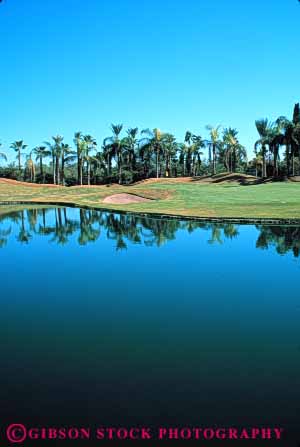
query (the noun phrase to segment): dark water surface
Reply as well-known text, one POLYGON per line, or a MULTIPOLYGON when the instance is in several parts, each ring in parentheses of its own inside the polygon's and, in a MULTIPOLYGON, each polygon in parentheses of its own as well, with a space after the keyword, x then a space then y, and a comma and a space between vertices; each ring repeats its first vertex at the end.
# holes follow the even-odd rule
MULTIPOLYGON (((113 425, 176 426, 282 426, 295 447, 300 415, 300 227, 242 226, 154 219, 75 209, 39 209, 14 212, 0 218, 1 297, 0 320, 1 343, 0 348, 1 367, 0 371, 1 423, 22 422, 36 426, 66 425, 97 426, 113 425)), ((254 443, 263 446, 269 443, 254 443)))

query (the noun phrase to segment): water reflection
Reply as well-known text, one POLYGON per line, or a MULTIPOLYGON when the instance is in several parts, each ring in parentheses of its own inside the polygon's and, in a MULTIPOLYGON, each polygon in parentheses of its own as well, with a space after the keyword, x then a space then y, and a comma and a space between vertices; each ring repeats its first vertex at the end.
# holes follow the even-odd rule
MULTIPOLYGON (((169 241, 175 240, 180 230, 190 233, 201 229, 209 244, 223 244, 227 239, 238 238, 240 226, 229 223, 211 223, 195 221, 186 221, 162 219, 157 219, 141 216, 110 213, 93 210, 64 208, 46 209, 41 208, 16 211, 0 216, 0 248, 4 247, 12 237, 21 244, 28 244, 37 236, 48 237, 49 242, 61 245, 66 245, 74 235, 78 244, 83 245, 97 241, 103 233, 106 238, 115 241, 116 250, 124 250, 128 248, 128 243, 143 244, 150 247, 155 246, 159 247, 169 241)), ((274 246, 277 253, 281 255, 292 252, 295 257, 299 257, 300 249, 300 227, 290 226, 255 226, 259 233, 256 242, 256 248, 264 250, 274 246)))
POLYGON ((283 255, 291 251, 295 257, 299 258, 300 248, 300 227, 288 226, 258 226, 260 233, 256 245, 257 248, 262 249, 267 249, 272 246, 275 247, 277 254, 283 255))

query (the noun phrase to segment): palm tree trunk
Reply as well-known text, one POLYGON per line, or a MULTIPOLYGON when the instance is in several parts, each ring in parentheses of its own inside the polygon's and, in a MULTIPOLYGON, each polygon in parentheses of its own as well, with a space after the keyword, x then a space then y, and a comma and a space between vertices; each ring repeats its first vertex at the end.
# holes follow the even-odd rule
POLYGON ((225 153, 224 160, 224 166, 227 172, 230 170, 229 163, 229 151, 227 148, 225 153))
POLYGON ((232 166, 232 172, 236 172, 237 159, 235 158, 237 158, 236 155, 236 148, 233 148, 232 159, 233 157, 232 166))
POLYGON ((159 178, 159 152, 157 147, 156 150, 156 178, 159 178))
POLYGON ((213 146, 213 170, 212 174, 215 175, 216 173, 216 147, 214 143, 213 146))
POLYGON ((56 157, 56 177, 57 183, 59 186, 60 182, 60 159, 58 155, 56 157))
POLYGON ((200 176, 200 168, 202 163, 200 154, 198 154, 197 166, 198 168, 199 174, 200 176))
POLYGON ((278 148, 276 147, 275 146, 273 150, 274 154, 274 163, 273 176, 276 177, 278 176, 278 166, 277 162, 278 156, 278 148))
POLYGON ((53 184, 56 184, 56 174, 55 161, 55 157, 56 156, 52 155, 52 163, 53 179, 53 184))
POLYGON ((80 162, 80 184, 82 187, 83 183, 83 165, 81 160, 80 162))
POLYGON ((62 156, 62 160, 61 173, 61 180, 63 186, 65 183, 65 160, 64 156, 62 156))
POLYGON ((121 186, 122 183, 122 157, 120 151, 118 151, 118 178, 119 176, 118 182, 121 186))
POLYGON ((88 185, 90 186, 91 169, 91 166, 90 161, 87 161, 87 165, 88 179, 88 185))
POLYGON ((290 157, 289 144, 286 144, 286 161, 287 173, 287 177, 289 177, 290 173, 290 157))
POLYGON ((262 159, 263 163, 262 168, 262 178, 265 178, 266 176, 266 158, 265 147, 263 147, 262 150, 262 159))
POLYGON ((80 184, 82 183, 80 183, 81 175, 81 162, 80 157, 79 150, 77 147, 77 183, 80 184))
POLYGON ((43 167, 43 163, 42 156, 40 156, 40 173, 42 181, 44 182, 44 178, 43 167))
POLYGON ((21 172, 21 153, 19 149, 18 156, 18 162, 19 172, 21 172))
POLYGON ((196 174, 196 158, 194 154, 192 162, 192 172, 193 178, 196 174))

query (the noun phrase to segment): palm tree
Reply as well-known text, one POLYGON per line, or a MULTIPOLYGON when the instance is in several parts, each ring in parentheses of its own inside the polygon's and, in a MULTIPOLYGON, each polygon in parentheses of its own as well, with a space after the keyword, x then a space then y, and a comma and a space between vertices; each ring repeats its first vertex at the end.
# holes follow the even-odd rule
POLYGON ((80 185, 84 184, 83 183, 83 168, 82 159, 85 145, 84 145, 82 133, 80 132, 76 132, 74 136, 74 141, 73 139, 76 148, 77 158, 77 183, 80 185))
POLYGON ((221 126, 219 124, 218 126, 214 128, 213 126, 209 125, 205 127, 210 133, 210 141, 207 142, 208 146, 212 148, 212 175, 216 175, 216 153, 220 146, 221 146, 220 133, 221 126))
POLYGON ((201 161, 201 155, 203 155, 203 152, 201 152, 201 148, 205 147, 205 143, 201 136, 195 135, 193 135, 192 138, 193 143, 190 147, 190 149, 192 156, 192 175, 195 176, 197 175, 202 162, 201 161))
POLYGON ((50 154, 52 158, 52 168, 53 184, 56 184, 56 178, 55 161, 55 150, 54 145, 50 142, 44 142, 44 143, 49 149, 50 154))
POLYGON ((68 144, 62 143, 61 148, 61 181, 62 185, 65 185, 65 167, 66 163, 71 162, 73 162, 76 158, 75 153, 71 147, 68 144))
POLYGON ((180 152, 179 153, 178 163, 181 167, 181 173, 184 177, 186 174, 186 155, 188 150, 188 146, 184 143, 179 143, 178 146, 180 152))
POLYGON ((255 121, 256 128, 259 134, 260 138, 256 142, 254 146, 254 150, 256 154, 259 146, 260 148, 261 146, 261 153, 263 165, 262 168, 262 176, 264 179, 267 175, 266 168, 266 152, 267 146, 270 146, 271 137, 272 131, 272 127, 273 125, 267 120, 269 119, 261 119, 255 121))
POLYGON ((97 152, 95 156, 91 158, 91 167, 93 174, 94 183, 97 184, 97 177, 100 173, 101 177, 105 177, 105 173, 107 173, 107 167, 105 157, 103 153, 104 152, 97 152))
POLYGON ((90 154, 91 151, 96 149, 97 145, 97 143, 95 139, 90 135, 85 135, 87 136, 84 136, 83 140, 85 144, 84 145, 83 162, 86 162, 87 166, 87 175, 88 185, 90 185, 91 169, 91 164, 92 160, 95 160, 95 157, 92 157, 90 154))
POLYGON ((126 143, 127 157, 127 162, 129 167, 131 171, 134 171, 136 167, 135 165, 136 163, 136 149, 138 141, 137 138, 138 132, 138 128, 129 128, 127 131, 126 143))
POLYGON ((186 168, 188 176, 191 176, 192 174, 192 142, 193 134, 189 131, 187 131, 185 135, 185 141, 184 139, 185 145, 184 150, 186 157, 185 155, 184 173, 186 168))
POLYGON ((163 150, 163 138, 164 134, 158 129, 156 128, 152 130, 148 129, 143 129, 142 134, 147 136, 145 138, 141 140, 141 145, 143 149, 147 148, 151 150, 150 151, 154 153, 156 157, 156 178, 159 178, 159 168, 160 156, 163 150))
POLYGON ((111 176, 112 163, 113 153, 113 148, 111 143, 107 141, 107 139, 106 137, 103 141, 102 147, 102 151, 106 166, 106 174, 108 178, 111 176))
POLYGON ((45 177, 43 167, 43 159, 48 157, 52 154, 51 153, 47 148, 46 146, 37 146, 33 151, 33 152, 36 156, 36 161, 39 161, 40 167, 40 173, 43 184, 45 181, 45 177))
POLYGON ((126 148, 126 140, 124 139, 120 139, 120 135, 123 128, 123 124, 118 124, 116 125, 112 124, 111 127, 113 134, 112 136, 105 139, 104 142, 104 146, 110 148, 110 153, 117 159, 118 177, 118 183, 121 184, 122 182, 122 174, 123 156, 123 152, 126 148))
POLYGON ((45 142, 46 146, 48 146, 51 152, 52 159, 52 163, 53 183, 56 184, 60 185, 60 160, 62 153, 62 142, 64 138, 64 137, 58 135, 52 137, 53 142, 45 142))
POLYGON ((287 118, 282 116, 277 119, 277 124, 283 132, 283 137, 281 141, 282 144, 285 144, 286 148, 286 161, 287 177, 289 177, 291 173, 290 170, 290 165, 292 161, 292 175, 295 175, 295 166, 294 164, 295 148, 298 144, 296 126, 293 121, 291 121, 287 118))
POLYGON ((176 142, 176 138, 171 134, 164 134, 163 143, 163 152, 165 160, 165 173, 166 177, 171 177, 172 175, 172 161, 176 155, 176 153, 178 149, 178 145, 176 142))
POLYGON ((139 151, 138 153, 141 164, 143 171, 143 177, 145 178, 149 178, 151 174, 152 166, 152 165, 151 161, 153 153, 152 148, 147 138, 141 138, 138 142, 138 147, 139 151))
POLYGON ((240 144, 237 137, 238 131, 232 128, 224 129, 223 136, 223 141, 226 148, 225 158, 226 168, 231 172, 236 172, 237 162, 240 161, 244 161, 247 159, 246 148, 240 144))
POLYGON ((18 161, 18 168, 20 173, 21 171, 21 156, 23 155, 22 152, 23 151, 26 149, 27 145, 25 144, 24 144, 23 140, 19 140, 12 143, 10 147, 17 153, 16 157, 18 161))
POLYGON ((55 158, 56 172, 56 181, 59 186, 60 182, 60 160, 62 153, 62 144, 64 137, 63 137, 59 135, 52 137, 54 141, 55 158))
POLYGON ((185 142, 177 145, 177 148, 180 149, 179 164, 183 165, 183 175, 196 176, 200 167, 202 163, 201 159, 201 155, 204 153, 200 150, 205 147, 205 142, 200 135, 194 135, 188 130, 185 135, 185 142))
POLYGON ((276 177, 278 176, 278 168, 279 150, 280 146, 284 144, 284 136, 282 133, 282 127, 279 121, 277 119, 277 122, 270 127, 269 132, 269 153, 274 155, 273 156, 273 176, 276 177))

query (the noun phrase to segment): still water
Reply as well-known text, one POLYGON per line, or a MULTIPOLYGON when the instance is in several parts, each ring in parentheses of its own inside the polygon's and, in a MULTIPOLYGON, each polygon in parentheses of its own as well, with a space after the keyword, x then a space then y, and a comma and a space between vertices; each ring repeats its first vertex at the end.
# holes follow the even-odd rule
POLYGON ((0 316, 0 373, 1 423, 22 422, 34 425, 142 425, 146 426, 181 425, 281 426, 286 429, 289 437, 296 443, 300 414, 300 227, 232 225, 157 219, 78 209, 36 209, 17 211, 0 216, 1 299, 0 316))

